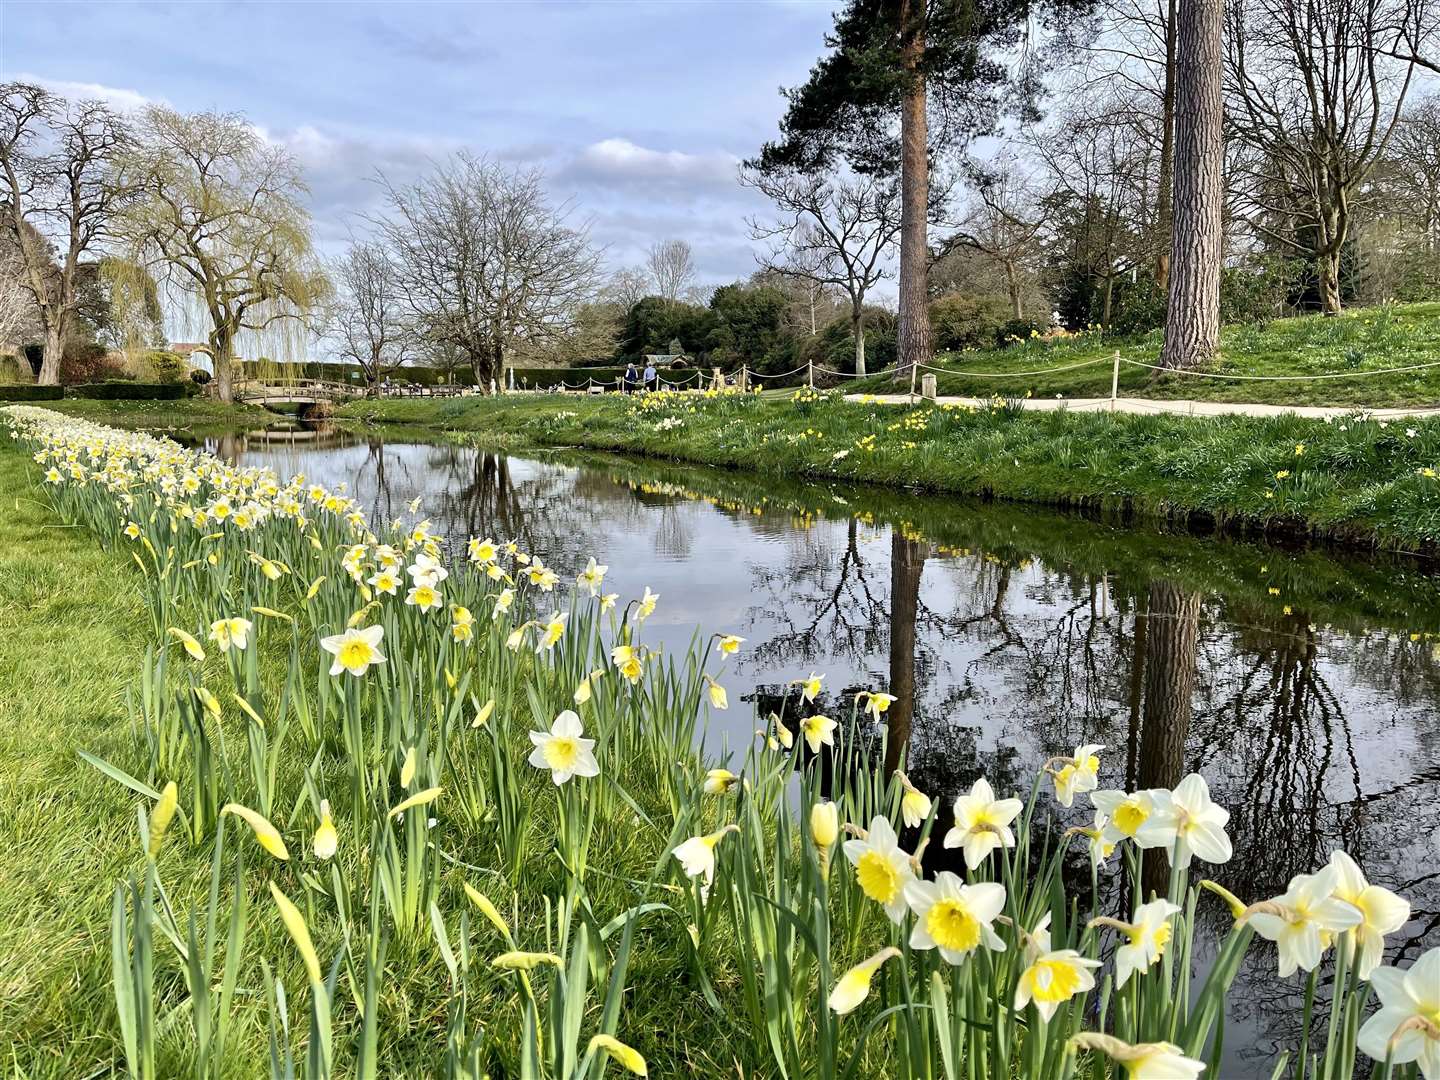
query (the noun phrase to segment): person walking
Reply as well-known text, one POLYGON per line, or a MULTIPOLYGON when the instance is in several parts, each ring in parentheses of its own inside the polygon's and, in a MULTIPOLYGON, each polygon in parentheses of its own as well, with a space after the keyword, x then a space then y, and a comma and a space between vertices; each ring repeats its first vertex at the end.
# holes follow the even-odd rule
POLYGON ((653 390, 658 389, 658 375, 653 362, 647 362, 643 377, 643 385, 646 390, 653 390))
POLYGON ((637 383, 639 379, 639 373, 634 363, 630 361, 627 365, 623 378, 623 392, 628 394, 635 392, 637 383))

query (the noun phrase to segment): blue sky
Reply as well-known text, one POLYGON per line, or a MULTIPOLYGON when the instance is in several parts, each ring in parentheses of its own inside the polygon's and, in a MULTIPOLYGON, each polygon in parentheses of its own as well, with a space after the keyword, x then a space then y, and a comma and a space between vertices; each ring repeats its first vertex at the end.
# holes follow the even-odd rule
POLYGON ((737 162, 775 135, 784 104, 777 88, 798 83, 820 54, 836 3, 812 2, 406 3, 77 3, 4 0, 0 4, 0 77, 33 79, 78 96, 103 96, 130 108, 152 99, 186 111, 212 108, 243 113, 271 139, 287 145, 306 168, 318 241, 326 251, 342 246, 358 215, 379 206, 371 178, 377 168, 403 181, 433 159, 463 147, 517 164, 541 166, 557 198, 571 198, 614 268, 639 263, 651 242, 679 236, 692 244, 702 280, 713 284, 749 274, 755 267, 743 217, 765 207, 734 181, 737 162))

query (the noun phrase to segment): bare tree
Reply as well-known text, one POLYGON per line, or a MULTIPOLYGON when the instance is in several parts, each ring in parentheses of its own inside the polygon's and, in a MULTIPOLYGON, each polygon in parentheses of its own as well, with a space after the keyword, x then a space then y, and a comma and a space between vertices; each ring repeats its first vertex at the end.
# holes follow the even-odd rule
POLYGON ((756 258, 765 269, 843 290, 849 301, 851 328, 854 342, 856 374, 866 374, 864 323, 866 295, 887 273, 886 261, 899 234, 901 214, 898 188, 893 181, 869 175, 841 180, 791 170, 748 168, 741 173, 742 182, 772 199, 780 215, 774 222, 749 221, 752 238, 770 244, 770 251, 756 258))
POLYGON ((650 293, 651 277, 646 269, 639 267, 627 267, 614 272, 603 290, 606 298, 628 313, 637 303, 650 293))
POLYGON ((593 298, 598 281, 601 254, 590 244, 587 226, 569 223, 570 204, 553 205, 544 190, 542 173, 537 170, 512 170, 462 152, 414 183, 400 188, 381 176, 392 213, 375 221, 402 268, 402 290, 417 328, 436 345, 455 350, 472 366, 479 385, 486 391, 502 382, 509 352, 520 344, 532 349, 569 331, 581 306, 593 298))
POLYGON ((79 280, 82 259, 106 242, 115 214, 127 196, 127 185, 119 179, 116 163, 131 141, 126 123, 106 105, 97 101, 68 102, 35 85, 11 82, 0 87, 0 171, 3 175, 3 200, 0 204, 0 228, 20 263, 19 283, 28 291, 39 314, 45 340, 39 383, 57 385, 64 342, 75 321, 80 303, 79 280))
POLYGON ((218 397, 225 402, 233 400, 232 366, 238 337, 244 333, 264 334, 305 327, 318 303, 326 297, 327 283, 312 256, 309 213, 300 202, 307 192, 296 163, 285 149, 268 144, 241 115, 210 112, 185 114, 155 105, 146 110, 141 129, 141 146, 130 166, 143 194, 124 215, 124 227, 139 256, 158 268, 162 281, 204 311, 218 397))
POLYGON ((1218 348, 1220 327, 1220 281, 1224 215, 1222 59, 1223 0, 1184 0, 1176 9, 1175 43, 1172 219, 1165 334, 1159 365, 1171 369, 1194 368, 1208 363, 1218 348))
POLYGON ((7 346, 20 346, 23 331, 34 322, 36 314, 34 297, 23 281, 24 268, 13 258, 0 264, 0 350, 5 350, 7 346))
POLYGON ((1385 32, 1397 22, 1408 25, 1431 0, 1245 0, 1233 6, 1226 46, 1227 119, 1232 131, 1250 152, 1240 158, 1238 181, 1246 223, 1259 234, 1314 261, 1323 311, 1333 315, 1341 310, 1340 260, 1368 182, 1397 128, 1417 64, 1416 57, 1395 59, 1385 32))
POLYGON ((983 167, 973 163, 969 170, 974 193, 958 229, 941 247, 942 256, 948 248, 965 247, 982 254, 998 266, 1003 274, 1012 314, 1016 320, 1024 318, 1025 278, 1032 273, 1042 252, 1041 234, 1046 221, 1039 209, 1036 194, 1012 157, 983 167))
POLYGON ((1424 251, 1430 255, 1440 255, 1440 93, 1433 93, 1407 110, 1393 137, 1389 166, 1394 184, 1398 189, 1402 214, 1414 222, 1421 237, 1424 251))
POLYGON ((358 365, 366 381, 368 395, 376 396, 381 378, 400 366, 411 354, 413 338, 399 281, 399 271, 386 249, 376 242, 353 243, 331 267, 336 294, 324 327, 340 355, 358 365))
POLYGON ((695 272, 692 251, 688 243, 678 239, 655 242, 649 250, 646 264, 658 295, 672 304, 679 300, 694 280, 695 272))

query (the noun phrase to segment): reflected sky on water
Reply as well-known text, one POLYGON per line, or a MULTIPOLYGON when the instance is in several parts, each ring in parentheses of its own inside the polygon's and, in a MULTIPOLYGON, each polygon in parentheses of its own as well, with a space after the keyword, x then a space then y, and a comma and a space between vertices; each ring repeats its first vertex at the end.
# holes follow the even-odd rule
MULTIPOLYGON (((1214 875, 1249 901, 1280 893, 1292 875, 1319 867, 1337 845, 1353 853, 1371 877, 1411 899, 1414 918, 1395 939, 1390 962, 1407 963, 1440 940, 1440 581, 1425 566, 1208 539, 1025 509, 598 457, 512 458, 447 444, 384 441, 333 430, 227 436, 208 444, 223 457, 350 488, 377 522, 406 516, 412 499, 459 551, 469 535, 513 539, 571 575, 592 555, 610 567, 605 586, 629 600, 648 586, 662 597, 645 639, 683 650, 696 630, 738 633, 749 640, 724 676, 733 707, 712 724, 712 743, 739 747, 753 735, 753 709, 811 671, 825 673, 831 715, 848 715, 847 691, 882 687, 897 695, 890 722, 891 747, 906 746, 916 784, 948 798, 983 772, 999 791, 1025 789, 1043 761, 1085 742, 1103 743, 1101 787, 1172 787, 1186 772, 1201 771, 1230 813, 1236 859, 1214 875)), ((1249 1075, 1298 1027, 1296 997, 1275 994, 1273 955, 1257 945, 1240 977, 1248 1003, 1227 1029, 1226 1075, 1249 1075)), ((1090 823, 1079 801, 1057 826, 1090 823)), ((1219 904, 1207 909, 1212 933, 1224 932, 1219 904)))

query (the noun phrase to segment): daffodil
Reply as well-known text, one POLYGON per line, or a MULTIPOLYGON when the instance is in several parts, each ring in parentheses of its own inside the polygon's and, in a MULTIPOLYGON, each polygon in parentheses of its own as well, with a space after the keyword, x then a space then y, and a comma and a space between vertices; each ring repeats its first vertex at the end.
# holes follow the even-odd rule
POLYGON ((165 834, 173 818, 178 805, 178 789, 175 781, 169 781, 162 790, 160 797, 150 815, 148 824, 147 853, 152 859, 158 855, 165 834))
POLYGON ((993 951, 1005 951, 1005 945, 992 928, 992 923, 1004 908, 1006 892, 1003 885, 987 882, 967 884, 950 871, 940 871, 934 881, 912 880, 904 886, 906 900, 915 918, 910 937, 910 948, 925 950, 937 948, 948 963, 960 964, 976 949, 982 946, 993 951))
POLYGON ((709 700, 712 707, 718 710, 728 710, 728 698, 725 688, 707 674, 705 678, 709 700))
POLYGON ((389 818, 398 818, 410 809, 430 804, 436 800, 443 792, 443 787, 433 786, 422 790, 403 800, 389 811, 389 818))
POLYGON ((497 556, 497 549, 495 543, 488 537, 483 540, 472 538, 468 541, 468 551, 471 561, 482 564, 486 564, 494 562, 497 556))
POLYGON ((608 566, 597 563, 593 556, 589 558, 586 566, 577 577, 577 584, 584 586, 592 597, 598 596, 605 575, 608 570, 608 566))
POLYGON ((497 619, 500 615, 508 612, 512 606, 515 595, 514 589, 506 588, 495 596, 492 617, 497 619))
POLYGON ((774 730, 774 737, 780 746, 788 751, 794 747, 794 734, 778 715, 772 714, 771 719, 774 730))
POLYGON ((484 917, 508 940, 512 934, 509 925, 493 902, 485 895, 466 882, 463 886, 465 893, 481 912, 484 917))
POLYGON ((240 617, 231 617, 216 620, 211 623, 208 637, 223 653, 233 646, 242 652, 247 646, 249 633, 253 625, 250 620, 240 617))
POLYGON ((613 609, 618 599, 618 593, 607 593, 600 596, 600 610, 603 612, 613 609))
POLYGON ((545 963, 558 968, 564 965, 560 957, 551 953, 512 951, 500 955, 491 960, 492 966, 505 970, 531 971, 545 963))
POLYGON ((271 880, 269 887, 273 899, 280 912, 282 921, 300 954, 312 987, 317 988, 323 986, 322 968, 303 917, 293 902, 288 899, 275 883, 271 880))
POLYGON ((536 652, 552 649, 559 641, 564 634, 568 612, 557 612, 552 613, 551 618, 543 625, 543 631, 536 652))
POLYGON ((828 998, 829 1008, 838 1015, 846 1015, 863 1003, 869 995, 874 974, 887 960, 901 955, 900 950, 894 947, 886 947, 844 973, 833 988, 828 998))
POLYGON ((821 745, 834 746, 834 731, 837 725, 835 720, 821 714, 817 714, 800 721, 800 730, 811 752, 819 754, 821 745))
POLYGON ((1347 853, 1337 850, 1331 854, 1330 864, 1336 871, 1334 897, 1355 907, 1361 913, 1362 921, 1342 938, 1342 947, 1349 949, 1358 948, 1357 972, 1360 978, 1368 980, 1383 958, 1385 949, 1385 935, 1397 932, 1410 918, 1410 903, 1389 890, 1369 883, 1361 869, 1347 853))
POLYGON ((323 860, 328 860, 335 854, 338 846, 338 835, 331 816, 328 800, 322 799, 320 805, 321 822, 313 837, 313 849, 315 856, 323 860))
POLYGON ((198 641, 187 632, 175 627, 170 627, 166 633, 180 642, 189 656, 198 662, 203 662, 206 657, 205 651, 198 641))
POLYGON ((1339 868, 1333 863, 1315 873, 1295 875, 1284 894, 1252 908, 1247 920, 1259 935, 1276 943, 1279 961, 1278 974, 1282 979, 1291 975, 1298 969, 1312 971, 1320 963, 1328 935, 1354 929, 1361 924, 1363 917, 1360 909, 1334 896, 1339 879, 1339 868))
POLYGON ((897 699, 888 693, 874 692, 864 694, 866 699, 865 710, 876 722, 880 722, 882 716, 897 699))
POLYGON ((1181 910, 1179 906, 1163 899, 1157 899, 1137 907, 1132 922, 1128 923, 1107 919, 1095 920, 1117 930, 1124 939, 1115 952, 1115 984, 1117 989, 1124 986, 1132 975, 1143 974, 1162 957, 1171 939, 1173 931, 1171 918, 1181 910))
POLYGON ((414 563, 406 569, 415 586, 437 586, 448 578, 448 571, 439 560, 425 554, 416 555, 414 563))
POLYGON ((1136 1044, 1128 1044, 1115 1037, 1098 1033, 1081 1033, 1068 1040, 1071 1050, 1087 1050, 1101 1052, 1125 1068, 1127 1080, 1197 1080, 1207 1067, 1203 1062, 1185 1056, 1181 1048, 1167 1042, 1136 1044))
POLYGON ((644 621, 653 613, 660 596, 652 592, 647 585, 637 607, 636 616, 638 621, 644 621))
POLYGON ((1363 1024, 1358 1036, 1358 1047, 1376 1061, 1390 1060, 1395 1066, 1417 1062, 1424 1080, 1440 1080, 1440 948, 1430 948, 1407 970, 1386 966, 1376 968, 1369 979, 1382 1007, 1363 1024))
POLYGON ((611 658, 623 677, 632 684, 636 683, 643 673, 643 665, 640 652, 631 646, 622 644, 614 647, 611 652, 611 658))
POLYGON ((801 697, 803 702, 812 702, 820 693, 824 676, 812 672, 806 679, 796 680, 795 685, 799 685, 801 689, 801 697))
POLYGON ((942 840, 945 849, 962 848, 967 868, 972 870, 979 866, 991 852, 1000 847, 1015 847, 1016 840, 1010 825, 1024 808, 1018 798, 996 799, 990 784, 983 777, 976 780, 969 793, 957 796, 954 805, 954 824, 942 840))
POLYGON ((404 601, 406 605, 415 606, 423 613, 443 607, 443 600, 438 589, 428 582, 417 584, 409 590, 404 601))
POLYGON ((704 793, 710 795, 727 795, 740 781, 740 776, 724 768, 715 768, 708 770, 703 787, 704 793))
POLYGON ((1162 846, 1169 850, 1171 863, 1183 869, 1189 867, 1193 855, 1213 864, 1227 863, 1234 852, 1225 829, 1230 813, 1210 800, 1208 784, 1200 774, 1189 774, 1172 792, 1158 791, 1154 793, 1155 809, 1135 834, 1141 847, 1162 846))
POLYGON ((718 637, 717 646, 718 650, 722 656, 731 656, 738 652, 740 645, 747 639, 734 635, 722 635, 718 637))
POLYGON ((589 1053, 603 1053, 618 1063, 631 1074, 641 1076, 648 1076, 648 1066, 643 1056, 632 1047, 608 1034, 601 1033, 592 1037, 588 1049, 589 1053))
POLYGON ((356 677, 363 676, 373 664, 386 663, 386 657, 378 650, 385 631, 381 625, 362 628, 349 628, 344 633, 323 638, 320 643, 322 648, 335 657, 328 674, 333 676, 345 671, 356 677))
POLYGON ((390 595, 396 595, 400 580, 392 569, 382 569, 368 579, 368 583, 375 589, 376 593, 390 595))
POLYGON ((1103 814, 1106 820, 1105 830, 1108 838, 1117 842, 1126 839, 1138 841, 1140 829, 1154 812, 1157 797, 1164 792, 1143 790, 1131 794, 1116 790, 1098 790, 1090 792, 1090 799, 1099 813, 1103 814))
POLYGON ((1087 958, 1074 950, 1066 949, 1044 952, 1034 958, 1022 973, 1017 983, 1013 1006, 1018 1012, 1032 1002, 1043 1019, 1048 1022, 1062 1004, 1078 994, 1087 992, 1095 986, 1094 971, 1102 965, 1100 961, 1087 958))
POLYGON ((888 917, 898 925, 903 921, 907 908, 905 888, 915 877, 911 856, 901 849, 894 829, 886 817, 877 814, 863 837, 846 840, 843 846, 845 856, 855 869, 856 880, 865 896, 883 907, 888 917))
POLYGON ((930 815, 932 808, 932 802, 929 796, 918 790, 904 773, 897 771, 895 775, 902 785, 901 813, 905 825, 910 828, 919 828, 930 815))
POLYGON ((1103 746, 1095 744, 1077 746, 1072 757, 1055 759, 1046 769, 1054 781, 1057 801, 1066 808, 1072 807, 1075 793, 1092 792, 1097 788, 1099 761, 1097 753, 1103 746))
POLYGON ((287 861, 290 855, 279 832, 265 817, 254 811, 237 803, 230 803, 223 807, 222 812, 238 816, 250 826, 258 843, 270 854, 281 861, 287 861))
POLYGON ((527 761, 536 768, 550 770, 553 783, 557 786, 562 785, 574 776, 591 777, 599 774, 599 767, 593 753, 594 740, 583 738, 583 727, 579 717, 573 710, 564 710, 556 718, 548 732, 532 731, 528 734, 534 747, 527 761))
POLYGON ((673 852, 674 857, 679 861, 685 874, 690 878, 703 877, 707 884, 713 880, 716 860, 715 851, 716 847, 728 832, 739 832, 739 826, 731 824, 714 833, 692 837, 677 846, 673 852))

